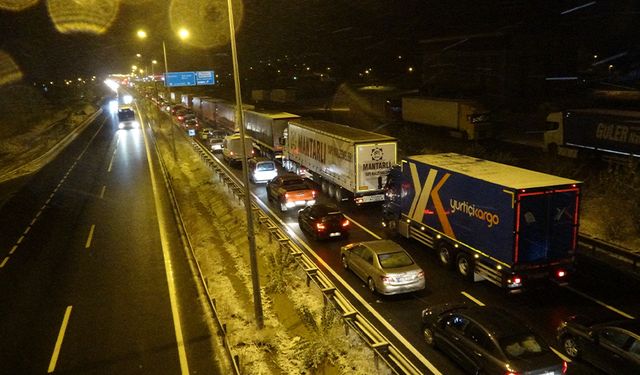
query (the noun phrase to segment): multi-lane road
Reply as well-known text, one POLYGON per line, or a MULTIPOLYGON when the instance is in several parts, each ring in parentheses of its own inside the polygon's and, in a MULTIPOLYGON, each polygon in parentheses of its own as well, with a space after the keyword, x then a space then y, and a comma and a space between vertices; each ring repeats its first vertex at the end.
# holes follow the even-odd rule
MULTIPOLYGON (((208 312, 199 302, 197 288, 181 243, 161 179, 157 157, 151 150, 147 118, 153 118, 156 125, 168 126, 172 121, 151 106, 141 106, 140 120, 145 129, 117 130, 112 116, 107 112, 92 122, 81 135, 54 160, 37 173, 23 180, 0 209, 0 373, 143 373, 166 374, 193 372, 212 374, 218 371, 215 348, 209 327, 202 319, 208 312)), ((426 373, 458 374, 462 372, 450 359, 422 342, 420 312, 426 306, 446 302, 468 302, 503 307, 526 321, 557 350, 554 338, 555 328, 562 319, 573 314, 608 314, 614 317, 640 317, 637 286, 629 286, 614 272, 606 273, 580 265, 579 272, 570 287, 549 286, 546 290, 510 296, 491 284, 467 282, 440 266, 432 252, 413 241, 398 239, 426 272, 427 288, 419 293, 389 297, 372 295, 357 277, 340 266, 339 249, 346 241, 314 241, 299 230, 295 212, 282 213, 267 202, 263 183, 250 187, 262 207, 291 231, 292 238, 312 257, 356 307, 426 373)), ((348 242, 385 238, 380 223, 379 206, 342 206, 354 224, 348 242)), ((570 363, 569 374, 599 374, 586 364, 570 363)), ((185 142, 184 137, 176 131, 176 142, 185 142)), ((239 169, 229 169, 239 175, 239 169)))
MULTIPOLYGON (((440 352, 429 347, 423 342, 421 328, 420 311, 427 306, 448 302, 461 302, 501 307, 520 317, 545 338, 553 350, 565 360, 555 339, 556 328, 564 318, 576 314, 605 316, 615 319, 640 317, 640 306, 637 302, 638 284, 628 284, 626 279, 613 270, 594 268, 592 263, 582 262, 578 263, 578 271, 569 286, 551 285, 543 290, 532 291, 517 295, 508 295, 502 290, 489 283, 474 283, 463 280, 455 273, 443 268, 429 249, 414 241, 400 238, 393 238, 404 246, 426 272, 427 286, 424 291, 401 296, 385 297, 371 294, 362 281, 349 271, 342 268, 339 256, 341 246, 349 242, 387 238, 380 222, 380 206, 375 205, 358 207, 348 204, 340 206, 354 224, 349 240, 315 241, 300 231, 297 222, 297 210, 282 213, 278 207, 267 202, 265 184, 251 184, 251 190, 257 202, 288 230, 292 237, 326 272, 341 291, 350 296, 353 304, 396 344, 425 372, 432 371, 447 374, 460 373, 460 369, 440 352)), ((569 366, 569 374, 598 374, 602 373, 588 365, 573 361, 569 366)), ((228 167, 229 171, 240 177, 240 169, 228 167)), ((320 196, 320 201, 328 201, 330 198, 320 196)), ((164 121, 171 120, 166 116, 164 121)), ((219 154, 213 155, 221 159, 219 154)))
POLYGON ((178 233, 159 169, 157 156, 151 153, 148 137, 140 129, 118 130, 116 120, 105 108, 104 113, 96 118, 79 137, 50 163, 12 188, 0 212, 0 374, 78 373, 107 374, 121 373, 170 374, 185 373, 219 374, 214 345, 216 339, 203 317, 209 314, 199 301, 197 288, 178 233))

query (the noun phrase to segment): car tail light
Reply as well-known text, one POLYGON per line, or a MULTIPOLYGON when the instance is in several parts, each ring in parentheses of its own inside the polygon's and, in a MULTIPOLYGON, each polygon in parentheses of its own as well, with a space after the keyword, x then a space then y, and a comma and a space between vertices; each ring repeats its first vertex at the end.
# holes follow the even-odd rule
POLYGON ((342 222, 342 227, 348 227, 350 224, 349 220, 346 220, 342 222))
POLYGON ((179 121, 180 120, 183 120, 185 118, 182 116, 178 116, 179 121))
POLYGON ((285 193, 284 196, 285 200, 288 200, 289 198, 289 193, 285 193))
POLYGON ((424 271, 419 271, 417 275, 419 279, 420 278, 424 278, 424 271))
POLYGON ((317 192, 314 190, 312 190, 312 194, 313 198, 316 198, 317 192))
POLYGON ((566 275, 566 271, 565 271, 561 269, 560 269, 556 271, 556 277, 559 278, 564 278, 566 275))
POLYGON ((505 375, 521 375, 517 372, 512 371, 509 371, 505 372, 505 375))
POLYGON ((566 373, 568 369, 568 365, 567 361, 563 361, 562 370, 562 374, 565 374, 566 373))
POLYGON ((388 284, 392 282, 393 280, 393 278, 386 276, 382 276, 380 277, 381 281, 385 284, 388 284))
POLYGON ((234 154, 234 152, 232 151, 230 151, 230 155, 233 156, 234 154))
POLYGON ((324 224, 322 223, 316 223, 316 227, 318 231, 324 231, 326 228, 324 224))

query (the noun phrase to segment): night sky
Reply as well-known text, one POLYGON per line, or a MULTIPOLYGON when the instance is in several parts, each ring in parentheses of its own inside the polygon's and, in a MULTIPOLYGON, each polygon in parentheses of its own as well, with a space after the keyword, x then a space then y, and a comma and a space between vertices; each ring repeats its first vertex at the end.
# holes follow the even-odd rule
MULTIPOLYGON (((422 57, 421 42, 444 37, 500 32, 538 33, 599 54, 604 57, 625 53, 615 62, 631 69, 636 68, 640 41, 639 6, 636 1, 543 1, 497 0, 492 1, 344 0, 323 1, 319 0, 245 0, 244 5, 244 18, 238 28, 237 38, 241 65, 246 66, 268 61, 275 63, 280 59, 291 59, 311 65, 339 67, 343 72, 355 71, 369 65, 385 67, 385 63, 400 55, 419 61, 422 57)), ((171 27, 171 10, 188 15, 185 27, 200 28, 200 37, 226 40, 221 30, 226 30, 226 0, 193 1, 142 1, 128 0, 119 3, 115 19, 104 34, 78 33, 63 34, 57 31, 48 13, 46 1, 40 1, 34 6, 18 12, 0 10, 0 50, 10 55, 22 71, 26 80, 52 80, 112 73, 127 73, 132 64, 146 66, 152 58, 162 62, 162 39, 166 41, 170 70, 211 69, 228 69, 230 61, 228 44, 201 48, 180 44, 171 27), (142 27, 151 35, 145 43, 135 38, 135 31, 142 27), (136 61, 135 53, 143 54, 143 62, 136 61)), ((69 3, 65 0, 49 0, 49 5, 69 3)), ((0 5, 18 1, 0 0, 0 5)), ((97 4, 109 2, 87 0, 97 4)))

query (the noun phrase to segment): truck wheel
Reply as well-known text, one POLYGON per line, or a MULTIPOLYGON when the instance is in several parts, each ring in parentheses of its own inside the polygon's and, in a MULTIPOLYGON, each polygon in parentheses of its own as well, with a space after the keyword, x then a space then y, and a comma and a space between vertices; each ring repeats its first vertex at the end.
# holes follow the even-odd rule
POLYGON ((321 183, 321 189, 323 193, 327 194, 329 189, 329 183, 327 181, 323 180, 321 183))
POLYGON ((463 278, 468 280, 472 279, 473 273, 473 263, 470 256, 464 253, 460 253, 457 257, 456 262, 458 272, 463 278))
POLYGON ((343 197, 343 193, 342 188, 338 187, 336 187, 335 194, 335 198, 338 203, 340 203, 342 201, 343 197))
POLYGON ((329 184, 328 191, 328 195, 332 198, 334 198, 336 195, 336 186, 332 184, 329 184))
POLYGON ((448 245, 443 243, 438 246, 438 256, 441 264, 446 268, 451 268, 452 266, 454 257, 452 252, 448 245))

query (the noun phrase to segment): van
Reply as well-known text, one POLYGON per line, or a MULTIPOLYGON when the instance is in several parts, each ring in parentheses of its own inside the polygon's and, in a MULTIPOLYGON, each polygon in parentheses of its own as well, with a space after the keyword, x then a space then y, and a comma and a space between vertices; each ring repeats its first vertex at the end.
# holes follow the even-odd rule
POLYGON ((252 183, 260 183, 267 182, 278 176, 277 168, 275 162, 266 158, 260 157, 255 157, 248 160, 249 172, 249 177, 252 183))
MULTIPOLYGON (((230 164, 234 164, 241 163, 243 154, 241 138, 239 133, 234 133, 236 134, 226 136, 223 141, 222 148, 223 154, 223 158, 226 162, 230 164)), ((252 139, 249 137, 245 137, 245 149, 247 152, 247 158, 250 158, 254 155, 252 139)))

